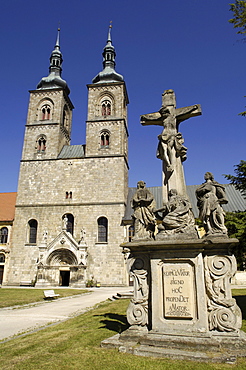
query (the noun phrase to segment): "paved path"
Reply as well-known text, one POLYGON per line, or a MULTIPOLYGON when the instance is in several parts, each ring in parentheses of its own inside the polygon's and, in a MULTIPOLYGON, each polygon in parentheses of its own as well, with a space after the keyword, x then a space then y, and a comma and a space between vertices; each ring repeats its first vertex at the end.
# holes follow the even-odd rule
POLYGON ((12 308, 8 307, 0 309, 0 340, 6 339, 24 332, 28 332, 49 324, 66 320, 72 317, 85 312, 97 304, 110 298, 117 293, 128 292, 132 289, 128 287, 103 287, 92 289, 92 291, 82 295, 63 298, 51 301, 46 301, 34 304, 36 306, 30 305, 26 306, 23 308, 12 308))

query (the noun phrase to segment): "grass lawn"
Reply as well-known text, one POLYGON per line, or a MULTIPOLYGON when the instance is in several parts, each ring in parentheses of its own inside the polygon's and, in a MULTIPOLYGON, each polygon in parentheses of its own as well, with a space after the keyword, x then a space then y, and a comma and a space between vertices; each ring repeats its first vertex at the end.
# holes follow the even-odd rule
MULTIPOLYGON (((43 291, 45 289, 25 288, 0 288, 0 308, 5 307, 17 305, 22 305, 36 302, 43 301, 44 296, 43 291)), ((78 289, 58 289, 54 292, 60 294, 60 298, 63 297, 80 294, 87 292, 86 290, 78 289)))
MULTIPOLYGON (((126 311, 129 301, 127 300, 120 300, 112 302, 107 301, 101 304, 96 308, 84 314, 66 321, 57 325, 23 337, 14 339, 6 343, 0 344, 1 369, 16 369, 20 370, 37 369, 54 369, 59 368, 59 370, 81 369, 96 370, 123 370, 127 369, 140 370, 157 370, 161 369, 176 370, 182 368, 182 370, 195 369, 199 370, 222 369, 246 369, 246 359, 239 359, 237 365, 215 364, 206 364, 187 361, 179 361, 142 357, 121 353, 114 349, 106 349, 100 348, 100 342, 104 339, 124 330, 127 328, 126 311)), ((235 290, 233 294, 245 299, 246 291, 235 290)), ((244 316, 246 313, 246 305, 244 305, 244 316)), ((246 331, 246 324, 243 329, 246 331)))

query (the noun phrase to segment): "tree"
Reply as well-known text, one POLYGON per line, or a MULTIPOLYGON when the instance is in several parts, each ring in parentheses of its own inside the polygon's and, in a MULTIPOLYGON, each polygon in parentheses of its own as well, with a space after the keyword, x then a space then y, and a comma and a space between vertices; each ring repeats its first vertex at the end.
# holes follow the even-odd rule
POLYGON ((230 181, 231 184, 235 185, 235 187, 236 189, 241 191, 244 196, 246 197, 246 161, 242 160, 241 160, 239 164, 234 166, 236 168, 234 171, 236 175, 237 176, 229 175, 224 175, 225 178, 230 181))
MULTIPOLYGON (((236 257, 238 265, 238 269, 242 270, 246 269, 246 212, 235 212, 237 213, 230 212, 226 212, 225 224, 228 230, 228 234, 230 237, 234 237, 239 239, 239 244, 234 247, 234 253, 236 257)), ((235 168, 235 175, 224 175, 226 179, 230 181, 231 184, 235 185, 236 189, 241 191, 246 198, 246 161, 241 160, 239 164, 234 166, 235 168)))
MULTIPOLYGON (((234 28, 238 28, 237 34, 246 34, 246 1, 238 0, 236 0, 235 4, 230 4, 230 11, 232 11, 234 15, 234 17, 228 21, 231 23, 232 23, 234 28)), ((244 116, 246 116, 246 111, 239 113, 239 115, 244 116)))
POLYGON ((235 4, 230 4, 230 12, 231 10, 234 14, 234 17, 228 21, 230 22, 231 23, 232 23, 234 28, 238 28, 240 29, 236 32, 239 34, 246 34, 246 1, 239 0, 235 0, 235 4))
POLYGON ((238 270, 242 270, 242 271, 246 269, 246 212, 227 212, 226 215, 225 220, 225 224, 228 230, 228 233, 229 237, 236 238, 240 241, 239 242, 233 249, 233 253, 234 253, 237 260, 238 270))

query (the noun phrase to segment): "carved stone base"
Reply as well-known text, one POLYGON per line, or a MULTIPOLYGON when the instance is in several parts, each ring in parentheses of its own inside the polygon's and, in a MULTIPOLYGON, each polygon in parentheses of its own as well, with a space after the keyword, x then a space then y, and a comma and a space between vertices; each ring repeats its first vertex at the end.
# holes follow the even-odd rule
POLYGON ((220 237, 221 238, 187 239, 177 240, 173 239, 150 241, 136 241, 123 245, 131 252, 128 261, 128 269, 134 281, 134 294, 127 311, 127 318, 131 327, 119 336, 115 336, 102 342, 102 346, 115 346, 121 351, 144 356, 167 357, 175 359, 186 359, 210 362, 235 362, 237 356, 246 356, 246 334, 240 331, 242 320, 241 312, 235 300, 231 294, 230 282, 236 271, 236 259, 231 253, 231 247, 237 243, 237 239, 233 239, 220 237))
POLYGON ((134 332, 135 331, 129 329, 121 334, 118 334, 101 342, 101 346, 105 348, 118 348, 120 352, 129 353, 136 355, 145 356, 168 358, 180 360, 191 360, 201 362, 219 362, 232 364, 235 363, 238 357, 246 357, 246 334, 242 332, 231 334, 222 335, 220 333, 193 335, 188 336, 184 334, 174 335, 159 334, 152 332, 145 334, 141 334, 138 330, 134 332))

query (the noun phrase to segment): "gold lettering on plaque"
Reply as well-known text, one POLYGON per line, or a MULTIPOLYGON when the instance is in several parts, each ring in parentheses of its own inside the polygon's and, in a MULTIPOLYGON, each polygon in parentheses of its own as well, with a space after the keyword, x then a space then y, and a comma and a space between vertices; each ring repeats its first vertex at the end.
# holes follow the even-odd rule
POLYGON ((164 295, 164 316, 167 318, 175 318, 192 319, 194 316, 194 274, 192 266, 188 263, 165 263, 163 266, 163 273, 164 295))

